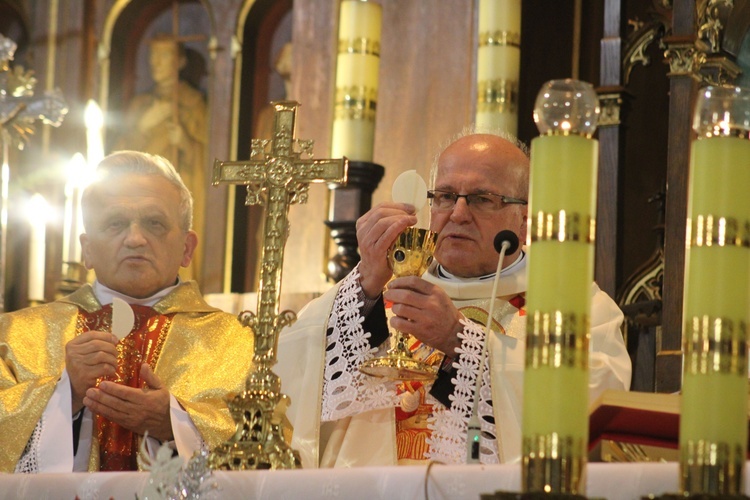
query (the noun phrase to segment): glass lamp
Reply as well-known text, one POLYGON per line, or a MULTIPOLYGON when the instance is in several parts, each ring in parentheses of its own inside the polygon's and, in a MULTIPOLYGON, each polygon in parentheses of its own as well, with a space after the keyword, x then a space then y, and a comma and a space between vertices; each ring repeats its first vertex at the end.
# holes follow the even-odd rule
POLYGON ((588 83, 568 79, 548 81, 539 92, 533 116, 541 135, 532 141, 529 206, 527 319, 522 446, 522 485, 524 493, 553 493, 563 495, 579 495, 584 494, 588 431, 588 352, 590 322, 591 288, 593 276, 598 142, 590 137, 595 133, 599 111, 597 95, 588 83))
POLYGON ((750 90, 733 87, 708 87, 699 92, 695 106, 693 128, 696 133, 691 149, 686 236, 686 266, 683 305, 683 375, 680 429, 680 488, 684 494, 725 496, 742 494, 748 434, 747 418, 748 412, 747 327, 750 322, 750 198, 746 195, 750 181, 750 90))

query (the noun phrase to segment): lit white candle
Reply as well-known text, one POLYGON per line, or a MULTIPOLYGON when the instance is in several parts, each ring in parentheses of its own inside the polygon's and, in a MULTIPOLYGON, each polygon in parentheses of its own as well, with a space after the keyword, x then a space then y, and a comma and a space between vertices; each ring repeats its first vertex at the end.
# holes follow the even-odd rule
POLYGON ((104 122, 102 110, 94 100, 88 100, 84 114, 84 119, 86 128, 87 146, 87 160, 90 165, 97 165, 104 156, 104 151, 102 131, 104 122))
POLYGON ((30 223, 30 239, 29 258, 28 281, 28 298, 32 300, 44 301, 45 275, 45 268, 46 264, 45 251, 46 226, 49 210, 49 206, 44 198, 40 194, 36 193, 31 198, 28 209, 29 210, 28 219, 30 223))
POLYGON ((86 178, 88 169, 85 159, 81 153, 76 153, 67 165, 67 180, 65 188, 65 208, 64 223, 63 246, 63 262, 79 262, 81 253, 80 248, 79 236, 83 231, 80 197, 86 178))

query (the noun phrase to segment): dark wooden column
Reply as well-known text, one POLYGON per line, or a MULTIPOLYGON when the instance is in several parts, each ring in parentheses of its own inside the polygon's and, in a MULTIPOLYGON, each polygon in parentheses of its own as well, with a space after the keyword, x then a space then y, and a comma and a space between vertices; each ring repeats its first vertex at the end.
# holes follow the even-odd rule
POLYGON ((617 233, 618 168, 621 162, 621 152, 623 137, 621 121, 621 110, 623 101, 624 89, 621 85, 622 81, 622 9, 621 0, 605 0, 604 11, 604 29, 601 44, 600 67, 600 86, 598 90, 601 108, 601 112, 598 130, 599 148, 599 161, 595 269, 595 280, 602 290, 614 298, 616 291, 617 233))
POLYGON ((688 192, 689 148, 691 137, 691 119, 695 92, 699 83, 696 59, 700 56, 695 47, 696 25, 694 0, 675 0, 673 6, 672 34, 663 40, 667 48, 665 56, 670 66, 669 127, 668 135, 667 184, 665 222, 665 263, 663 293, 663 310, 661 334, 657 339, 656 373, 655 388, 657 392, 674 392, 681 388, 682 307, 684 283, 686 216, 688 192))
MULTIPOLYGON (((241 0, 212 1, 216 31, 210 45, 212 59, 209 98, 210 125, 206 168, 210 170, 213 159, 234 159, 230 138, 232 134, 233 87, 235 63, 238 52, 231 27, 236 27, 241 0)), ((209 245, 220 248, 227 242, 227 222, 228 190, 211 187, 206 190, 206 206, 205 221, 215 221, 207 224, 201 239, 207 251, 202 266, 202 277, 201 290, 205 293, 223 292, 226 252, 208 251, 209 245)))

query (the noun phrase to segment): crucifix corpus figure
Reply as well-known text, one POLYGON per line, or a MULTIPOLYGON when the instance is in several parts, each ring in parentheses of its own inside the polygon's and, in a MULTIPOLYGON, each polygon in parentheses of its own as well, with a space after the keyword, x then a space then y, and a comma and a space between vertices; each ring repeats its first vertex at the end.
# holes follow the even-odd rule
POLYGON ((214 469, 234 470, 298 468, 300 464, 299 454, 290 448, 284 439, 282 426, 289 398, 280 393, 281 381, 270 369, 276 362, 279 333, 283 327, 295 321, 296 315, 289 310, 279 314, 280 288, 284 249, 288 233, 288 212, 291 204, 306 202, 309 184, 315 182, 346 183, 348 159, 312 159, 313 141, 294 139, 296 110, 300 103, 293 101, 274 101, 273 135, 271 139, 252 139, 250 160, 232 162, 216 160, 214 164, 213 186, 223 183, 247 185, 246 205, 261 204, 266 208, 257 313, 243 312, 240 317, 244 325, 253 328, 255 337, 254 358, 255 369, 246 382, 246 390, 235 397, 229 405, 237 426, 237 432, 229 441, 216 448, 209 457, 209 465, 214 469))

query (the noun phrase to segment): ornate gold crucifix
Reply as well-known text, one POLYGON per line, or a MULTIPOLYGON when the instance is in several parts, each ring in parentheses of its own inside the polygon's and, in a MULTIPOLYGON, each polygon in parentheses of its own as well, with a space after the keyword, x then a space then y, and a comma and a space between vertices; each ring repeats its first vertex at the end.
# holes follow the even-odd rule
POLYGON ((252 327, 255 337, 254 357, 255 369, 246 382, 246 389, 228 404, 237 425, 237 431, 231 439, 214 450, 209 457, 209 466, 214 469, 235 470, 296 468, 300 466, 299 454, 289 447, 284 439, 282 426, 288 398, 280 393, 281 381, 270 369, 276 361, 279 334, 282 328, 296 320, 296 315, 289 310, 279 314, 279 304, 284 248, 288 234, 288 212, 291 204, 306 202, 309 184, 315 182, 346 183, 348 162, 346 158, 318 160, 312 158, 313 141, 294 139, 296 110, 300 103, 293 101, 277 101, 272 103, 275 113, 272 140, 252 139, 250 160, 232 162, 216 160, 214 165, 213 186, 222 183, 247 185, 246 205, 264 204, 266 208, 257 313, 243 312, 240 316, 243 325, 252 327))

